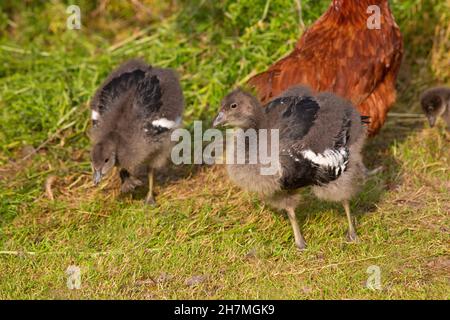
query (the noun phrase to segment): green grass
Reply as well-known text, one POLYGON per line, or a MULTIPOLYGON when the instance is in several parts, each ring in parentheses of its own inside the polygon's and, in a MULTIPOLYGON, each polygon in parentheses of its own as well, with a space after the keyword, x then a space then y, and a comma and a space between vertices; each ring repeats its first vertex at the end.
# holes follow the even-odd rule
MULTIPOLYGON (((136 8, 116 2, 104 10, 98 3, 80 1, 83 14, 83 29, 78 31, 65 30, 66 4, 62 1, 0 4, 0 269, 0 299, 114 298, 151 299, 201 298, 363 299, 449 299, 450 138, 442 123, 432 131, 425 124, 425 119, 391 116, 380 134, 369 142, 365 150, 366 162, 369 167, 384 166, 384 171, 370 178, 360 196, 353 201, 352 208, 358 217, 359 244, 347 244, 344 240, 346 223, 341 206, 316 200, 308 190, 303 191, 305 203, 297 210, 309 248, 301 254, 295 250, 290 224, 285 216, 273 211, 251 194, 243 192, 228 182, 222 167, 173 167, 158 177, 157 208, 144 208, 142 200, 119 197, 117 177, 111 177, 98 188, 92 186, 89 159, 89 143, 86 133, 89 126, 88 101, 99 84, 112 68, 127 58, 139 56, 153 64, 178 69, 187 101, 185 126, 190 129, 194 120, 201 119, 210 122, 222 97, 230 90, 290 51, 299 35, 298 16, 294 0, 230 1, 219 3, 204 1, 161 1, 153 5, 151 14, 140 14, 136 8), (67 290, 65 271, 70 264, 82 269, 82 286, 80 290, 67 290), (380 266, 382 291, 366 289, 367 268, 372 265, 380 266), (52 188, 55 200, 51 201, 44 192, 45 181, 52 176, 57 177, 52 188), (201 276, 198 285, 189 285, 194 276, 201 276)), ((405 37, 406 55, 399 80, 398 101, 392 112, 419 114, 418 96, 423 89, 438 83, 450 84, 444 65, 436 65, 435 55, 440 52, 433 35, 448 25, 444 0, 392 1, 394 13, 405 37)), ((307 25, 316 20, 330 1, 303 1, 303 19, 307 25)))

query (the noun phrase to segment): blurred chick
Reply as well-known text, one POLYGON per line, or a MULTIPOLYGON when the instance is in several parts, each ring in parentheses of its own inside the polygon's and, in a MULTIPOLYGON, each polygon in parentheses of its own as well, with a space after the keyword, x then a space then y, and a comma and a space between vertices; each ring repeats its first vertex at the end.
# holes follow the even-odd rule
POLYGON ((447 126, 447 130, 450 130, 450 87, 436 87, 426 90, 421 96, 421 105, 423 110, 429 121, 430 127, 434 127, 439 116, 441 116, 446 122, 447 126))
MULTIPOLYGON (((307 89, 295 86, 270 102, 263 108, 255 97, 241 90, 234 90, 222 100, 221 109, 214 122, 214 126, 229 126, 240 129, 235 131, 234 138, 245 140, 245 130, 253 129, 258 132, 262 129, 268 129, 268 136, 272 136, 271 129, 278 129, 279 137, 279 167, 275 174, 263 175, 260 169, 266 165, 249 162, 252 146, 245 150, 234 148, 234 158, 240 152, 245 154, 245 164, 227 164, 228 175, 235 184, 248 191, 255 192, 276 209, 286 210, 294 232, 295 244, 300 249, 304 249, 306 245, 297 222, 295 211, 300 201, 299 196, 296 190, 311 185, 316 196, 323 199, 342 203, 348 219, 348 239, 354 242, 357 238, 356 230, 350 213, 349 200, 357 193, 365 178, 365 169, 362 159, 361 150, 366 137, 366 127, 361 116, 351 103, 331 93, 322 93, 315 96, 310 95, 307 89)), ((253 153, 260 153, 262 143, 273 143, 269 137, 270 142, 258 141, 259 146, 254 146, 253 153)))
POLYGON ((172 144, 170 140, 171 132, 180 125, 184 108, 184 100, 180 84, 177 76, 173 70, 152 67, 140 60, 130 60, 123 64, 110 74, 97 91, 91 102, 92 120, 91 138, 93 145, 91 155, 94 183, 98 184, 105 175, 115 166, 120 168, 120 176, 122 181, 121 192, 130 192, 148 182, 149 188, 145 203, 154 205, 153 186, 154 171, 164 166, 169 157, 172 144))

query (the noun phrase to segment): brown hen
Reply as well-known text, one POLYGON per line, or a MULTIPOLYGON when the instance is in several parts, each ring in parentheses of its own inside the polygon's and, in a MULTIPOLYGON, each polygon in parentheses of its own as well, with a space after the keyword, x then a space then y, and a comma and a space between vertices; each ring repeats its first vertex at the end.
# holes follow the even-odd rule
POLYGON ((328 10, 305 32, 297 43, 295 49, 286 57, 277 62, 266 71, 255 76, 249 80, 249 85, 256 88, 259 99, 264 103, 294 85, 302 84, 307 85, 316 91, 331 91, 352 101, 357 107, 361 114, 370 117, 369 134, 373 135, 377 133, 385 121, 387 113, 396 99, 395 83, 403 55, 403 43, 401 34, 392 14, 387 0, 333 0, 328 10), (380 29, 368 28, 369 17, 373 17, 374 11, 368 9, 373 5, 377 5, 380 9, 380 29))

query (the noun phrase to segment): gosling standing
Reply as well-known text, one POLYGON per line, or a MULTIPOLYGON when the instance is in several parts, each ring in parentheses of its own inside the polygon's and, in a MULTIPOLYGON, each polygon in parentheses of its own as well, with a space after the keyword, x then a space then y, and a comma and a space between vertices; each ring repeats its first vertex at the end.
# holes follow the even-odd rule
MULTIPOLYGON (((296 190, 311 185, 316 196, 322 199, 343 203, 348 221, 348 240, 353 241, 357 240, 356 230, 350 212, 349 200, 357 193, 365 178, 365 168, 363 164, 361 152, 366 136, 366 129, 364 125, 367 119, 361 116, 351 103, 331 93, 321 93, 313 97, 305 87, 294 87, 270 102, 263 108, 255 97, 239 89, 234 91, 224 98, 221 104, 221 109, 214 122, 214 126, 229 126, 244 130, 235 130, 236 141, 245 134, 245 130, 252 129, 258 130, 265 129, 278 129, 279 139, 279 168, 274 175, 263 175, 261 169, 266 165, 249 163, 249 154, 244 149, 246 162, 242 164, 227 164, 229 178, 236 184, 246 190, 258 193, 266 201, 277 209, 284 209, 287 213, 293 229, 296 247, 304 249, 306 244, 298 225, 295 212, 300 200, 296 190)), ((233 149, 235 153, 244 151, 238 147, 233 149)), ((256 152, 261 149, 257 145, 256 152)))

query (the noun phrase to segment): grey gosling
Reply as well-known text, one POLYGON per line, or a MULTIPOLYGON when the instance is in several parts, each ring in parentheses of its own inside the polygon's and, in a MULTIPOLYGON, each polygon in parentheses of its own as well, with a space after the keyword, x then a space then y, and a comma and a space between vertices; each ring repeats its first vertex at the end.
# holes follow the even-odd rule
MULTIPOLYGON (((348 220, 348 241, 357 241, 356 231, 350 211, 349 201, 359 190, 365 179, 365 169, 362 159, 361 151, 366 137, 366 128, 367 118, 361 116, 351 103, 331 93, 323 93, 313 96, 307 88, 298 86, 290 89, 270 102, 263 108, 257 99, 250 94, 239 89, 232 92, 221 101, 221 109, 214 122, 214 126, 229 126, 235 128, 233 135, 236 141, 250 129, 268 129, 268 136, 271 137, 270 129, 278 129, 279 139, 279 167, 274 175, 262 175, 260 169, 266 165, 248 161, 250 153, 241 149, 249 147, 247 141, 234 149, 234 157, 240 152, 245 152, 245 162, 231 164, 227 161, 227 171, 230 178, 235 184, 248 191, 257 193, 274 208, 286 211, 293 229, 296 247, 303 249, 307 246, 298 225, 295 211, 301 199, 296 190, 302 187, 312 186, 313 191, 318 198, 342 203, 348 220)), ((259 145, 253 150, 261 150, 259 145)), ((271 138, 266 143, 270 144, 271 138)))
POLYGON ((172 145, 170 140, 171 132, 180 125, 184 106, 184 99, 178 77, 173 70, 152 67, 140 60, 133 59, 126 62, 111 73, 96 92, 91 102, 92 127, 90 134, 93 145, 91 153, 92 166, 94 173, 93 180, 96 185, 115 166, 120 167, 121 192, 131 192, 137 187, 148 184, 149 188, 145 204, 155 204, 155 200, 153 195, 154 171, 163 167, 169 158, 172 145))
POLYGON ((447 126, 447 130, 450 130, 450 87, 436 87, 426 90, 421 96, 421 105, 423 110, 429 121, 430 127, 434 127, 438 117, 442 116, 442 117, 446 122, 447 126))

